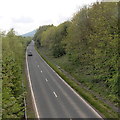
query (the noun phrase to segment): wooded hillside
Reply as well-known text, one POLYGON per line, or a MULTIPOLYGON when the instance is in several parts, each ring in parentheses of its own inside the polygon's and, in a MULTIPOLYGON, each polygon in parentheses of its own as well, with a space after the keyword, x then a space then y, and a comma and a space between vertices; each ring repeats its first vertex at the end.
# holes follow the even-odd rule
POLYGON ((112 2, 106 2, 108 3, 103 2, 99 3, 100 2, 97 2, 92 5, 87 7, 85 7, 81 8, 74 16, 71 21, 67 21, 57 26, 52 25, 46 28, 46 26, 41 26, 38 30, 34 37, 34 39, 38 48, 45 48, 46 54, 52 55, 56 60, 56 61, 61 59, 62 63, 59 63, 60 67, 61 67, 68 72, 80 82, 87 86, 89 88, 99 93, 97 94, 104 94, 106 98, 115 103, 115 105, 118 105, 119 100, 118 98, 119 92, 118 88, 120 87, 118 76, 118 58, 119 60, 118 47, 119 34, 118 25, 118 3, 112 2))

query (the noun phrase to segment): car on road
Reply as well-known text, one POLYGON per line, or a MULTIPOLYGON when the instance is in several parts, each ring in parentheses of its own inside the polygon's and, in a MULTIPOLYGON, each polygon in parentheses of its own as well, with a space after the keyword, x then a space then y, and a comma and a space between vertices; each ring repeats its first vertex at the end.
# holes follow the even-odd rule
POLYGON ((33 55, 31 51, 29 51, 28 54, 28 56, 32 56, 33 55))

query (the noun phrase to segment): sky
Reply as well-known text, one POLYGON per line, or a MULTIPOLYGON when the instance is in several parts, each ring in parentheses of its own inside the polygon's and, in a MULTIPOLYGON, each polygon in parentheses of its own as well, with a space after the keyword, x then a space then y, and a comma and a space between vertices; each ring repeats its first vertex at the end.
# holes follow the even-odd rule
POLYGON ((71 19, 74 14, 82 7, 85 5, 89 5, 98 0, 0 0, 0 31, 7 31, 14 27, 15 32, 20 35, 31 31, 38 28, 39 26, 52 24, 57 26, 58 25, 63 22, 71 19))

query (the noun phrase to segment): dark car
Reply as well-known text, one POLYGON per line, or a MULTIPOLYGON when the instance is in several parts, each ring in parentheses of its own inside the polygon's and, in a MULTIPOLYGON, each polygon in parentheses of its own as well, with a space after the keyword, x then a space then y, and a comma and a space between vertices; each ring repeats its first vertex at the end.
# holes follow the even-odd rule
POLYGON ((28 56, 32 56, 32 52, 30 50, 28 53, 28 56))

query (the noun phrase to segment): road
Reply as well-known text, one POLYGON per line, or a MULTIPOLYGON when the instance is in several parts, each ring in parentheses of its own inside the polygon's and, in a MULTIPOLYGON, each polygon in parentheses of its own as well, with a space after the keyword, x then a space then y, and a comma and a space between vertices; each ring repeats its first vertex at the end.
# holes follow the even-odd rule
POLYGON ((26 54, 26 61, 28 73, 28 76, 29 80, 34 103, 36 111, 37 117, 44 118, 87 118, 101 118, 101 117, 89 104, 72 89, 64 80, 59 77, 55 71, 54 72, 41 57, 37 52, 34 47, 34 42, 31 42, 27 49, 26 54), (27 52, 31 50, 33 55, 34 56, 27 56, 27 52))

